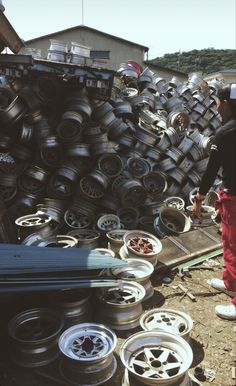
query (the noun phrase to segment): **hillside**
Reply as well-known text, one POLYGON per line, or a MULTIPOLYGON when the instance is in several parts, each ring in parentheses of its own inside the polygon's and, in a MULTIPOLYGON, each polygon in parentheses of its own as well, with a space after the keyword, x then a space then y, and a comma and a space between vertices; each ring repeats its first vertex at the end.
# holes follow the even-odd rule
POLYGON ((150 61, 151 63, 159 65, 188 73, 196 71, 200 71, 204 74, 208 74, 227 69, 231 69, 236 67, 236 50, 230 49, 217 49, 209 48, 207 49, 197 50, 193 50, 186 52, 178 52, 170 54, 166 54, 162 57, 158 57, 150 61))

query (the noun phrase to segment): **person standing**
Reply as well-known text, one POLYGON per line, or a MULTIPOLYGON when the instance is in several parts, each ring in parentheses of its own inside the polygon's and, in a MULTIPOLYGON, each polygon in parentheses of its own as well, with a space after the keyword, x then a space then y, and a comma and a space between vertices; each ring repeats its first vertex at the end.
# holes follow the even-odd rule
POLYGON ((227 294, 232 297, 232 303, 228 305, 217 305, 214 310, 219 317, 230 320, 236 320, 236 84, 229 84, 222 87, 218 92, 216 103, 218 111, 222 118, 223 125, 217 131, 212 143, 207 167, 200 184, 198 193, 195 196, 193 207, 193 212, 197 217, 201 217, 202 208, 202 204, 207 193, 213 184, 220 168, 222 172, 222 179, 224 188, 219 191, 219 198, 215 203, 215 207, 220 213, 222 224, 222 239, 224 263, 225 267, 222 280, 216 278, 212 279, 210 283, 212 287, 227 294))

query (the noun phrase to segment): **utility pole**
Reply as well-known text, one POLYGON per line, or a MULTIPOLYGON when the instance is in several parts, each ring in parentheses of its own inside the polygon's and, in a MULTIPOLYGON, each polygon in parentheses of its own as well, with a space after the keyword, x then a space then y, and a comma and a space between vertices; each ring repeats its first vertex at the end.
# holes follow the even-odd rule
POLYGON ((178 63, 178 71, 180 69, 180 65, 181 53, 181 49, 180 47, 179 51, 177 65, 178 63))
POLYGON ((85 1, 81 0, 82 2, 82 25, 84 25, 84 2, 85 1))

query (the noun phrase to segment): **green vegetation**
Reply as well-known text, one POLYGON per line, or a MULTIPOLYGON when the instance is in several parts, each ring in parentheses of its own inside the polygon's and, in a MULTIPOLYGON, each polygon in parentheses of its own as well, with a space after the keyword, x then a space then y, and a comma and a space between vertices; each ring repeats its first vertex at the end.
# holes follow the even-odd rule
POLYGON ((158 57, 149 61, 154 64, 159 65, 184 72, 189 73, 197 71, 201 72, 206 75, 212 73, 222 70, 236 68, 236 50, 230 49, 219 49, 210 48, 206 49, 198 50, 193 50, 186 52, 178 52, 171 54, 166 54, 162 57, 158 57))

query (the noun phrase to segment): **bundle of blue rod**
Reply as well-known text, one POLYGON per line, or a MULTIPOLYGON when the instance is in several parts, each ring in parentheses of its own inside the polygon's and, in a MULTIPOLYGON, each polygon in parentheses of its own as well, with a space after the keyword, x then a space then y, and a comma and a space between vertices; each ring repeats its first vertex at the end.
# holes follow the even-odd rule
POLYGON ((111 286, 119 284, 122 280, 114 280, 108 277, 103 276, 104 270, 117 267, 123 267, 127 264, 125 261, 102 254, 99 250, 92 250, 84 248, 44 248, 10 244, 1 244, 0 249, 0 292, 8 293, 17 292, 47 291, 67 288, 71 288, 75 289, 79 288, 100 287, 111 286))

